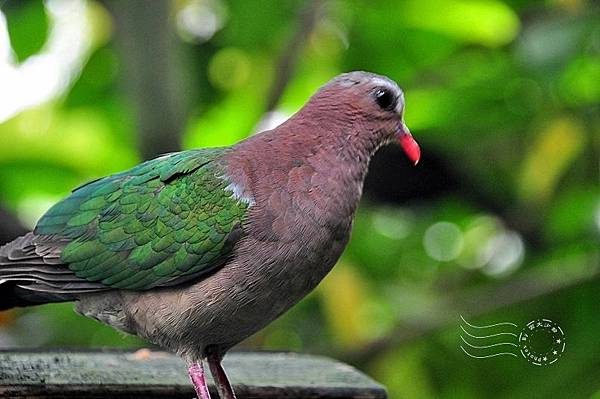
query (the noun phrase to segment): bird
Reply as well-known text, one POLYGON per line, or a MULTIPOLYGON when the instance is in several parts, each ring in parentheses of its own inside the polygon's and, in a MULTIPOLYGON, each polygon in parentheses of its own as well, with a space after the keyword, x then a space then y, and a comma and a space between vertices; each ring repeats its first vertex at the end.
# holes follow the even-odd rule
POLYGON ((276 128, 258 133, 228 147, 202 148, 169 153, 144 162, 125 171, 85 183, 49 209, 31 231, 0 248, 0 310, 73 300, 76 312, 153 343, 182 357, 188 366, 188 373, 199 399, 210 399, 204 371, 207 363, 221 399, 235 399, 235 392, 220 362, 228 350, 270 323, 311 292, 333 267, 347 244, 371 156, 382 146, 396 142, 415 166, 420 158, 420 149, 404 121, 404 93, 392 79, 369 72, 357 71, 340 74, 322 86, 300 110, 276 128))

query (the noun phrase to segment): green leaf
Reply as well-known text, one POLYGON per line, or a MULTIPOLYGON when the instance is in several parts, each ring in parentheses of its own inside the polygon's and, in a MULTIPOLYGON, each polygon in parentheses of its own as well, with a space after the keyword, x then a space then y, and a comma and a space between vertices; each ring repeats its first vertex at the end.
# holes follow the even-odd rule
POLYGON ((6 16, 8 30, 12 48, 19 62, 22 62, 29 57, 39 52, 47 40, 49 24, 43 1, 29 0, 28 1, 8 2, 10 6, 5 8, 4 12, 6 16))

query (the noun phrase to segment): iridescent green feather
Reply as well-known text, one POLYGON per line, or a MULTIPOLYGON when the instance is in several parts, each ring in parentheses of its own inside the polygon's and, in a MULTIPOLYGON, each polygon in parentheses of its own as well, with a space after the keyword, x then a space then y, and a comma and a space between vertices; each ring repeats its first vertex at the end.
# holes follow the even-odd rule
POLYGON ((35 233, 42 235, 56 235, 68 238, 70 242, 63 250, 61 258, 78 277, 114 288, 141 290, 174 284, 205 273, 222 264, 237 239, 246 214, 247 204, 234 198, 227 188, 230 182, 224 176, 223 168, 218 160, 228 149, 217 148, 186 151, 167 155, 141 164, 127 171, 94 181, 78 188, 68 197, 51 208, 36 226, 35 233))

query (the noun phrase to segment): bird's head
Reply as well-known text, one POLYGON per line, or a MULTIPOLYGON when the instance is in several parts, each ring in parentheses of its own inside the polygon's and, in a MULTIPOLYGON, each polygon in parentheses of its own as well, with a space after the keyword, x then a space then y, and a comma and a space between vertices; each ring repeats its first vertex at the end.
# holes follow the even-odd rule
POLYGON ((375 148, 393 141, 398 142, 412 163, 418 163, 420 156, 420 149, 404 122, 404 93, 395 82, 384 76, 361 71, 356 71, 342 74, 334 78, 322 87, 313 97, 309 103, 329 112, 320 114, 331 114, 345 119, 359 128, 354 131, 375 144, 375 148))

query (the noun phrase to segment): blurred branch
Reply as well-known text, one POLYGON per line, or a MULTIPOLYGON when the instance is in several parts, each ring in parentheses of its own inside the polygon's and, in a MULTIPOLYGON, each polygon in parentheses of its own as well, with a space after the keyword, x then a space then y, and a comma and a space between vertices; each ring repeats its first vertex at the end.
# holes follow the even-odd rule
POLYGON ((14 215, 7 209, 4 206, 0 206, 0 246, 28 232, 29 231, 26 227, 22 225, 18 218, 14 215))
POLYGON ((308 2, 298 15, 298 28, 287 44, 286 49, 282 54, 277 64, 275 77, 268 96, 267 100, 265 113, 272 111, 277 105, 293 73, 303 46, 315 27, 320 15, 324 1, 322 0, 313 0, 308 2))
POLYGON ((581 266, 579 270, 570 270, 566 268, 560 271, 534 270, 506 282, 490 284, 484 287, 475 288, 464 294, 454 295, 450 294, 442 298, 439 311, 434 314, 428 314, 417 320, 413 320, 410 324, 405 320, 395 327, 389 335, 374 341, 356 351, 338 353, 333 356, 339 359, 352 364, 365 364, 375 359, 390 349, 406 344, 416 339, 435 332, 453 325, 458 325, 459 315, 463 315, 469 319, 510 306, 554 294, 562 290, 576 286, 583 283, 595 281, 600 278, 600 267, 598 254, 592 254, 585 265, 581 266), (565 270, 569 270, 568 276, 565 270))
POLYGON ((124 65, 123 81, 125 81, 129 96, 136 106, 138 127, 138 146, 143 158, 148 159, 162 153, 180 150, 181 144, 181 133, 183 126, 182 93, 176 61, 176 42, 174 33, 169 21, 171 1, 165 0, 146 1, 142 0, 119 1, 115 0, 104 0, 103 3, 113 16, 116 27, 116 40, 124 65))

